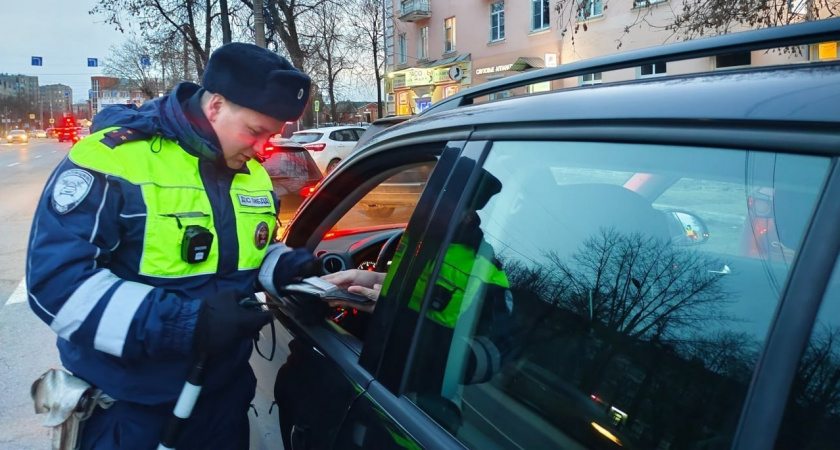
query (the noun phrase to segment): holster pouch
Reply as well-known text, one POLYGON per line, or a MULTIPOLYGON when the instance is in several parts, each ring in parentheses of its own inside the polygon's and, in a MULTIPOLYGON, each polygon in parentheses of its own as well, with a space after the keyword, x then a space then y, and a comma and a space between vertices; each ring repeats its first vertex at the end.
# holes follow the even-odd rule
POLYGON ((105 394, 99 389, 61 369, 51 368, 33 382, 30 393, 34 402, 35 412, 39 414, 45 413, 44 427, 52 427, 52 450, 75 450, 79 448, 80 438, 83 422, 88 419, 97 405, 105 409, 111 406, 115 400, 105 394))

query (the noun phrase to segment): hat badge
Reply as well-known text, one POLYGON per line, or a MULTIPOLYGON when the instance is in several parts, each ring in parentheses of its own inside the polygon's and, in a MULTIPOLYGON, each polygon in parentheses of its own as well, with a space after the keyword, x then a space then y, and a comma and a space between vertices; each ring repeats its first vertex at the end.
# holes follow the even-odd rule
POLYGON ((255 241, 255 245, 257 249, 261 250, 266 247, 269 239, 269 230, 268 226, 266 222, 260 222, 256 228, 254 237, 255 241))
POLYGON ((298 93, 297 98, 298 100, 302 99, 302 98, 304 94, 304 90, 301 88, 298 93))

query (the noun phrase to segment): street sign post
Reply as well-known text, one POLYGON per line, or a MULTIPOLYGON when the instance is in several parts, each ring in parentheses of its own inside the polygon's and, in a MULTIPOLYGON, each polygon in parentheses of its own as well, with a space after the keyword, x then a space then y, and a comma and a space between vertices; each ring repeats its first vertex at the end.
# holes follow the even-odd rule
POLYGON ((147 55, 143 55, 140 59, 141 66, 151 66, 151 64, 150 57, 147 55))
POLYGON ((43 66, 43 58, 39 56, 32 56, 31 59, 31 65, 34 66, 43 66))
POLYGON ((316 128, 318 128, 319 124, 319 114, 318 114, 320 107, 320 102, 317 100, 315 100, 314 105, 315 116, 316 122, 316 128))
POLYGON ((98 67, 98 59, 96 58, 87 58, 87 66, 90 67, 98 67))
POLYGON ((54 122, 54 118, 50 118, 49 121, 50 124, 53 124, 54 122))
POLYGON ((29 114, 29 116, 30 120, 34 120, 35 118, 35 114, 29 114))

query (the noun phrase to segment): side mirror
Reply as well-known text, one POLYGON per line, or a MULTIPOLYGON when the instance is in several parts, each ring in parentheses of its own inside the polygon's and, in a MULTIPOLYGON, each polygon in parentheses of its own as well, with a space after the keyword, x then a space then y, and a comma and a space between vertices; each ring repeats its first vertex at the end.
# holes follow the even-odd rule
POLYGON ((692 213, 681 210, 669 210, 663 210, 666 218, 671 237, 671 243, 674 245, 685 246, 698 245, 706 242, 709 237, 709 231, 704 221, 698 216, 692 213))

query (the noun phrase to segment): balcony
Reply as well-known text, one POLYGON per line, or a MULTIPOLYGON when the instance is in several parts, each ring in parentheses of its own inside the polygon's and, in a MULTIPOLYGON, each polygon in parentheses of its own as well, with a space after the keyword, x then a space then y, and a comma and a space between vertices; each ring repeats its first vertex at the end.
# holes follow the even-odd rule
POLYGON ((402 0, 400 6, 400 14, 399 19, 404 22, 412 22, 429 18, 431 17, 430 0, 402 0))

